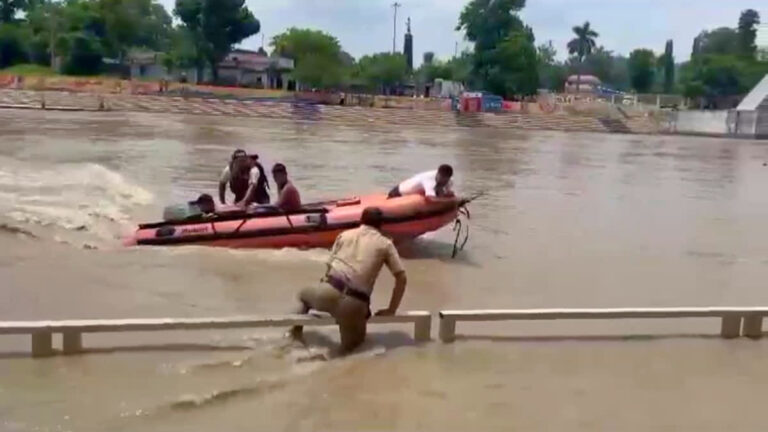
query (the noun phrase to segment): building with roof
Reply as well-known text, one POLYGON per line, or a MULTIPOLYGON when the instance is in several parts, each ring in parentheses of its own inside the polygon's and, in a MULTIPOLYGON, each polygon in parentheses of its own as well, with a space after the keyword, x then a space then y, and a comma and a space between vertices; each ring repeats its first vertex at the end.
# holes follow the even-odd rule
POLYGON ((565 93, 595 93, 598 87, 602 85, 601 81, 598 77, 591 75, 572 75, 568 77, 564 86, 565 93))
MULTIPOLYGON (((228 54, 218 66, 219 83, 228 85, 272 89, 295 89, 296 85, 290 78, 289 74, 294 68, 294 60, 278 56, 269 56, 265 50, 261 49, 254 51, 242 49, 235 49, 228 54)), ((169 79, 178 80, 183 79, 192 83, 206 82, 212 79, 210 67, 204 68, 202 77, 198 77, 198 71, 193 68, 174 70, 168 70, 163 63, 164 54, 150 51, 142 51, 138 50, 128 53, 127 62, 130 69, 130 78, 153 80, 169 79)))
POLYGON ((219 79, 221 83, 240 86, 274 89, 295 89, 295 85, 288 75, 294 68, 294 60, 278 56, 269 56, 262 47, 257 51, 241 49, 236 49, 229 53, 226 57, 218 66, 219 79))

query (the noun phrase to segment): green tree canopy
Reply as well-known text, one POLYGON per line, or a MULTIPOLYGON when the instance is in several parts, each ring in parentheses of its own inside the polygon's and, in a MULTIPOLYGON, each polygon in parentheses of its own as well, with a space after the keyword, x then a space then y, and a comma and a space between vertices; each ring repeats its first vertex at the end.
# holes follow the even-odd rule
POLYGON ((539 83, 542 88, 558 91, 562 91, 565 82, 568 74, 566 65, 556 60, 557 52, 551 40, 544 44, 540 44, 537 48, 538 58, 538 67, 539 83))
POLYGON ((354 65, 354 59, 343 51, 337 39, 331 35, 318 30, 291 28, 285 32, 277 35, 270 42, 275 54, 293 59, 295 63, 293 75, 297 81, 315 88, 330 88, 340 86, 346 81, 349 68, 354 65))
POLYGON ((98 0, 99 15, 103 21, 106 31, 104 40, 105 52, 112 57, 123 58, 132 47, 140 47, 158 51, 167 50, 173 21, 162 5, 152 0, 98 0))
POLYGON ((215 80, 219 79, 217 66, 231 50, 234 45, 251 36, 257 34, 260 30, 260 23, 245 5, 245 0, 176 0, 175 13, 193 36, 198 57, 204 59, 210 66, 215 80))
POLYGON ((358 74, 371 89, 379 89, 386 93, 395 86, 405 81, 408 76, 408 69, 406 59, 404 55, 399 53, 379 53, 371 55, 363 56, 358 63, 358 74))
POLYGON ((463 30, 468 40, 474 43, 473 61, 471 79, 473 85, 503 96, 509 97, 518 94, 534 94, 538 87, 538 57, 534 43, 535 41, 532 30, 524 25, 517 13, 525 6, 525 0, 472 0, 465 7, 460 16, 457 30, 463 30))
POLYGON ((739 20, 737 34, 738 34, 740 53, 747 57, 754 58, 757 51, 756 41, 757 27, 760 23, 760 17, 758 12, 752 9, 748 9, 742 12, 739 20))
POLYGON ((672 40, 668 40, 665 47, 665 51, 663 55, 659 57, 660 68, 663 72, 664 81, 663 86, 664 93, 670 94, 674 91, 675 79, 675 67, 673 41, 672 40))
POLYGON ((572 30, 576 37, 569 42, 568 45, 569 54, 576 56, 581 62, 596 49, 596 39, 600 35, 593 29, 588 21, 581 26, 574 26, 572 30))
POLYGON ((637 49, 631 52, 629 59, 629 70, 632 87, 639 93, 646 93, 650 91, 653 85, 655 77, 655 71, 657 62, 656 57, 653 51, 648 49, 637 49))
POLYGON ((102 64, 102 52, 98 38, 90 34, 80 33, 74 33, 69 35, 69 52, 63 67, 63 71, 68 74, 77 75, 90 75, 100 72, 102 64))
POLYGON ((699 96, 710 98, 743 94, 748 92, 752 88, 768 73, 768 62, 758 62, 751 59, 747 59, 737 54, 729 55, 704 55, 694 58, 683 66, 681 70, 681 80, 686 94, 690 94, 692 89, 699 89, 699 96))
POLYGON ((14 21, 17 13, 27 7, 27 0, 0 0, 0 23, 10 23, 14 21))
POLYGON ((697 43, 695 43, 694 55, 702 55, 713 54, 728 55, 739 52, 739 37, 735 29, 725 27, 721 27, 711 31, 702 31, 697 38, 697 43))
POLYGON ((27 48, 25 44, 26 39, 23 28, 16 24, 5 23, 0 25, 0 69, 10 66, 14 64, 23 62, 27 60, 27 48))

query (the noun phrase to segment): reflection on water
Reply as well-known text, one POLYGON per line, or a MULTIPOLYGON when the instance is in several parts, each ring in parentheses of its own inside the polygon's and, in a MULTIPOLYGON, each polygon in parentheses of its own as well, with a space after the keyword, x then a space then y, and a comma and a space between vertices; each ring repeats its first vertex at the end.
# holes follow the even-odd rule
MULTIPOLYGON (((458 189, 468 194, 487 190, 488 195, 472 204, 469 247, 454 260, 450 259, 455 234, 448 228, 402 247, 410 280, 404 309, 479 308, 755 305, 768 304, 764 281, 768 259, 768 243, 760 241, 767 214, 768 148, 756 142, 698 138, 519 132, 472 129, 357 128, 306 122, 148 115, 39 113, 4 110, 0 112, 0 311, 3 320, 232 315, 290 311, 298 288, 315 283, 323 272, 327 251, 234 251, 200 248, 122 249, 117 238, 139 222, 156 219, 164 205, 215 190, 218 174, 236 147, 259 153, 264 166, 284 162, 307 202, 388 189, 407 176, 448 162, 456 167, 458 189)), ((353 358, 324 361, 337 335, 332 329, 315 332, 309 347, 288 346, 279 331, 104 335, 87 335, 91 355, 34 362, 11 354, 29 350, 26 338, 0 337, 0 430, 295 430, 466 430, 470 425, 485 430, 533 429, 630 430, 666 429, 755 430, 754 401, 745 397, 768 379, 760 364, 764 344, 736 341, 672 339, 646 340, 519 340, 519 336, 640 333, 717 333, 717 323, 695 320, 691 322, 533 323, 463 325, 460 330, 475 336, 450 346, 413 347, 403 327, 375 328, 364 349, 353 358), (708 409, 725 393, 737 409, 708 409), (620 390, 623 402, 611 396, 620 390)), ((384 274, 374 295, 374 306, 386 302, 393 279, 384 274)))

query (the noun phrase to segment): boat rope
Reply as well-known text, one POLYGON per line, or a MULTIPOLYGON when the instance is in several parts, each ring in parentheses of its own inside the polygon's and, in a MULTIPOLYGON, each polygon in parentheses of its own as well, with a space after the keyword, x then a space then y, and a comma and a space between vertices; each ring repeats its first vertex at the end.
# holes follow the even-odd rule
POLYGON ((471 218, 471 214, 469 210, 468 205, 474 201, 486 195, 486 192, 480 192, 460 201, 458 207, 458 212, 453 229, 456 234, 453 246, 452 258, 455 259, 459 252, 463 251, 469 239, 470 231, 469 226, 469 222, 471 218))
POLYGON ((455 221, 453 230, 456 234, 453 246, 452 259, 455 259, 458 253, 464 249, 468 241, 470 232, 469 225, 469 220, 471 219, 471 215, 468 209, 464 206, 459 208, 457 217, 455 221), (466 218, 466 223, 462 220, 466 218), (463 240, 462 237, 462 231, 463 233, 463 240))

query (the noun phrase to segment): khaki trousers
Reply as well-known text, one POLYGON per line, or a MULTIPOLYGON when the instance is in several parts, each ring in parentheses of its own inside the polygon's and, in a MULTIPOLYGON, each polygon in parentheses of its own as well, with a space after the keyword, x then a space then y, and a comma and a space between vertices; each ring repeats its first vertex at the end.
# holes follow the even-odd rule
POLYGON ((307 288, 300 292, 299 299, 302 304, 300 313, 306 313, 311 309, 329 313, 334 317, 339 327, 342 353, 347 353, 353 350, 363 343, 366 335, 369 310, 369 305, 362 301, 342 294, 333 287, 322 281, 317 287, 307 288))

